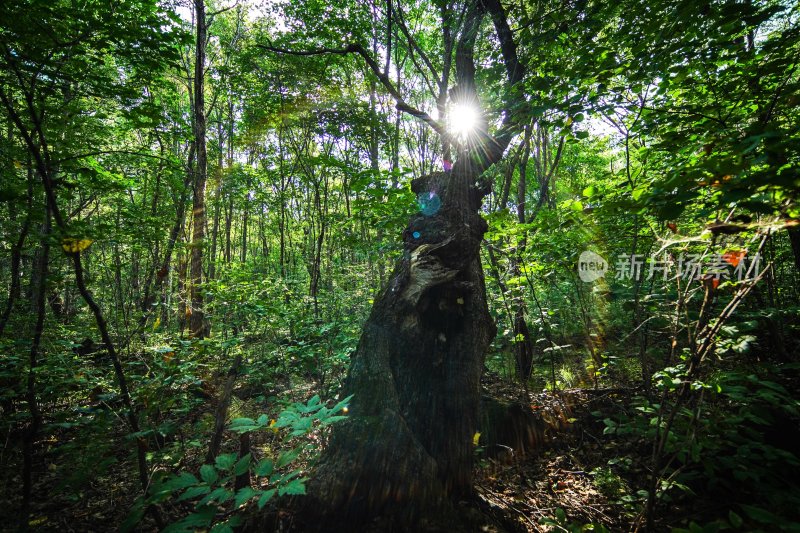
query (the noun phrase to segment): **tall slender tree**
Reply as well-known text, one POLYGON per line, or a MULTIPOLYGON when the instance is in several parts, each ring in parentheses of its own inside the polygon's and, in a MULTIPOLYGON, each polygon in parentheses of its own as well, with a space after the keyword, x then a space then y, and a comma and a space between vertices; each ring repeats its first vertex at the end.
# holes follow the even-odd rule
POLYGON ((204 315, 202 286, 203 278, 203 257, 206 221, 205 210, 205 193, 208 170, 206 135, 207 123, 205 104, 205 72, 207 37, 208 27, 206 21, 205 0, 194 0, 195 14, 195 31, 196 35, 193 86, 193 128, 195 152, 194 178, 192 185, 193 189, 192 236, 190 258, 190 307, 191 313, 189 323, 190 333, 193 337, 202 338, 206 336, 207 327, 204 315))

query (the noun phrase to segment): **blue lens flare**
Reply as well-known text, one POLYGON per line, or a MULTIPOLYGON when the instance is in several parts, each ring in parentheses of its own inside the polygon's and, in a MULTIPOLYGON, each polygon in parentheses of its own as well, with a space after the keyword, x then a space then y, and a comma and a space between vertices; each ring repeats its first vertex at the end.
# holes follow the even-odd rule
POLYGON ((417 201, 421 212, 427 216, 433 216, 440 210, 442 201, 435 192, 431 191, 429 192, 423 192, 418 194, 417 201))

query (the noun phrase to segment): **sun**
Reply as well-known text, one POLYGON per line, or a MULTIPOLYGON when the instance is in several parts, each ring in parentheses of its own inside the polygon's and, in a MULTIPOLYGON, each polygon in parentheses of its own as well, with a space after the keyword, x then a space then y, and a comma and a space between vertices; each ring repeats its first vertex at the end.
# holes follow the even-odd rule
POLYGON ((449 113, 448 128, 452 134, 463 139, 470 137, 477 129, 479 122, 479 115, 478 111, 473 105, 461 103, 457 103, 452 106, 449 113))

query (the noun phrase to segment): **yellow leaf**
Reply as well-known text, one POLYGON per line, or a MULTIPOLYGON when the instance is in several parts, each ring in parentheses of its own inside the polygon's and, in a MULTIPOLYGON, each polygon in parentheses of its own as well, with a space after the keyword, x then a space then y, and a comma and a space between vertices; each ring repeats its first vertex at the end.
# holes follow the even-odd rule
POLYGON ((94 241, 90 239, 86 239, 64 238, 62 241, 62 247, 66 253, 79 253, 89 247, 94 241))
POLYGON ((481 434, 480 432, 475 432, 474 436, 473 437, 473 445, 478 447, 481 434))

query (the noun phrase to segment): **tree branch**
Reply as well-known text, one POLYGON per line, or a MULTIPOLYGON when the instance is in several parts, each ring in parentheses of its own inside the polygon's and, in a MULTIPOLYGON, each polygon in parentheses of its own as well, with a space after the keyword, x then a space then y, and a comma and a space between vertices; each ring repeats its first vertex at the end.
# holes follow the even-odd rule
POLYGON ((178 164, 174 161, 168 158, 162 156, 140 152, 121 150, 101 150, 97 151, 89 152, 74 155, 56 160, 53 164, 58 165, 64 162, 100 155, 110 155, 114 154, 129 155, 158 160, 169 164, 171 168, 183 169, 182 165, 178 164))
POLYGON ((517 132, 517 128, 512 119, 512 111, 516 104, 523 103, 524 99, 519 92, 515 92, 514 86, 523 80, 524 73, 524 66, 518 61, 517 46, 514 40, 513 33, 508 23, 508 15, 499 0, 480 0, 492 19, 497 37, 500 42, 501 52, 506 70, 508 83, 508 96, 504 110, 504 115, 501 130, 496 137, 498 142, 504 149, 517 132))
POLYGON ((397 110, 408 114, 426 123, 441 136, 451 140, 452 138, 443 125, 427 113, 408 104, 386 74, 381 69, 373 57, 360 44, 351 44, 344 48, 322 48, 311 50, 290 50, 272 46, 260 44, 256 46, 269 51, 282 54, 299 56, 334 55, 341 55, 356 54, 362 57, 372 72, 395 101, 397 110))
POLYGON ((405 22, 401 6, 398 3, 397 8, 393 11, 397 13, 397 17, 394 17, 397 22, 397 24, 406 38, 407 42, 412 50, 416 52, 430 71, 433 76, 437 78, 437 84, 441 85, 442 77, 437 76, 437 71, 429 57, 421 48, 414 37, 411 35, 410 31, 405 22))

